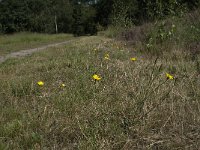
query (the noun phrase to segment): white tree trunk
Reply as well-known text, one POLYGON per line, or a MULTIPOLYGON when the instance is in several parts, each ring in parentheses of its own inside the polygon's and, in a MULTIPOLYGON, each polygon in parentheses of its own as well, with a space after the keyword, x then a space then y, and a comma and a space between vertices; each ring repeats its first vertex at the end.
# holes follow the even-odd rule
POLYGON ((57 16, 55 14, 55 27, 56 35, 58 33, 58 29, 57 22, 57 16))

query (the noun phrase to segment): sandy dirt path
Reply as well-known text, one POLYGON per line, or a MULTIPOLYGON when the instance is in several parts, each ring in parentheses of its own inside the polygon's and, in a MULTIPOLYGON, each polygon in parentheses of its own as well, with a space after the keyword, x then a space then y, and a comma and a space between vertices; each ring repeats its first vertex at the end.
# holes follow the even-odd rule
POLYGON ((6 61, 6 60, 10 58, 14 58, 26 56, 31 55, 32 53, 46 49, 50 47, 55 47, 67 44, 75 40, 70 40, 68 41, 58 43, 50 44, 49 44, 41 47, 29 49, 23 50, 16 52, 11 53, 4 56, 0 56, 0 63, 2 63, 6 61))

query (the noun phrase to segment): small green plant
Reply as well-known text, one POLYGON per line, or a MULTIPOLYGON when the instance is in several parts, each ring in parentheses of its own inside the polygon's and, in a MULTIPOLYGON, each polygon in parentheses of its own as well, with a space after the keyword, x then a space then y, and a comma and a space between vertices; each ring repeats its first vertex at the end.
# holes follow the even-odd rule
POLYGON ((165 43, 173 41, 175 38, 176 40, 176 25, 172 23, 173 24, 168 25, 165 21, 162 21, 159 25, 155 24, 156 27, 151 30, 147 36, 146 45, 145 44, 148 53, 149 52, 153 54, 160 55, 162 52, 163 47, 164 49, 164 45, 165 43))
POLYGON ((13 138, 17 136, 22 132, 22 128, 23 126, 21 121, 17 120, 14 120, 6 124, 5 125, 3 131, 3 136, 13 138))

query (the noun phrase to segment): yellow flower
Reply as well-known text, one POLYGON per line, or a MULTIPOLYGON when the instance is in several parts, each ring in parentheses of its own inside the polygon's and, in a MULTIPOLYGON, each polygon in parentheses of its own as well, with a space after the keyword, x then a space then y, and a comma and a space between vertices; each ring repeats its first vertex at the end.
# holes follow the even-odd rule
POLYGON ((67 86, 63 83, 62 85, 61 83, 61 87, 65 87, 67 86))
POLYGON ((136 61, 138 59, 134 57, 130 59, 132 60, 130 61, 136 61))
POLYGON ((168 79, 173 80, 175 78, 173 76, 168 73, 166 73, 167 80, 168 79))
POLYGON ((101 77, 99 75, 95 74, 94 73, 93 78, 95 81, 101 80, 101 77))
POLYGON ((36 83, 40 86, 43 86, 44 84, 44 82, 43 81, 39 81, 36 83))
POLYGON ((103 57, 107 60, 111 59, 109 58, 109 54, 105 54, 105 57, 103 57))

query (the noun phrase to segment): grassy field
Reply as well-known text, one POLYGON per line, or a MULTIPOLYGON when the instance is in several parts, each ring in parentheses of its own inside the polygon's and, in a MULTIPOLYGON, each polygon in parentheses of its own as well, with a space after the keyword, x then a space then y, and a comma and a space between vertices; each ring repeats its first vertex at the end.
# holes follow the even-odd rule
POLYGON ((174 22, 159 32, 155 32, 160 30, 160 25, 156 26, 146 34, 143 46, 138 39, 137 44, 133 45, 129 43, 115 40, 99 36, 89 37, 83 37, 62 47, 56 48, 51 48, 24 58, 14 59, 10 59, 0 65, 0 149, 102 149, 108 150, 115 149, 137 149, 182 150, 187 149, 198 150, 200 145, 200 57, 198 54, 198 41, 200 40, 198 31, 200 23, 196 21, 184 24, 185 19, 174 22), (173 36, 167 36, 175 24, 177 30, 173 31, 173 36), (190 46, 191 49, 186 50, 188 43, 195 43, 194 47, 190 46), (94 74, 99 76, 98 81, 93 78, 94 74), (182 32, 183 29, 188 29, 187 32, 182 32), (158 53, 159 47, 162 52, 158 53), (39 86, 37 81, 41 81, 39 86), (182 26, 178 26, 182 22, 182 26), (163 37, 167 38, 162 40, 163 37))
POLYGON ((13 52, 15 52, 21 50, 38 47, 43 45, 66 41, 72 38, 72 35, 66 34, 55 34, 51 35, 47 34, 29 33, 15 33, 17 34, 7 35, 0 35, 0 56, 13 52))
POLYGON ((200 109, 200 104, 199 100, 200 96, 200 84, 199 71, 195 62, 182 59, 174 61, 170 59, 148 59, 137 55, 137 51, 133 49, 126 49, 122 43, 117 43, 111 40, 100 37, 82 38, 81 39, 62 48, 52 48, 23 59, 12 59, 0 65, 0 86, 1 111, 0 128, 0 149, 60 149, 64 148, 69 149, 163 149, 198 149, 199 145, 200 119, 199 115, 200 109), (97 73, 102 79, 98 81, 94 81, 92 76, 97 73), (174 76, 173 80, 167 79, 166 73, 170 73, 174 76), (44 86, 36 85, 39 80, 44 81, 44 86), (105 59, 105 54, 109 54, 109 60, 105 59), (136 61, 129 59, 136 56, 136 61))

